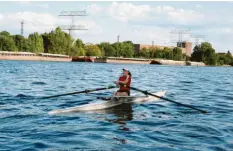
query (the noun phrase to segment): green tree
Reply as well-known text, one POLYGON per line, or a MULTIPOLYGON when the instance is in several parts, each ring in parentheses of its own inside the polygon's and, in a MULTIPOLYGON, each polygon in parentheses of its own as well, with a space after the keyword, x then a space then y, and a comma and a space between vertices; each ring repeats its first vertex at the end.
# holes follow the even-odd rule
POLYGON ((86 52, 84 48, 84 42, 83 44, 82 40, 78 39, 75 41, 75 43, 71 49, 71 51, 69 55, 72 56, 85 56, 86 54, 86 52))
POLYGON ((149 47, 150 57, 151 58, 155 58, 156 57, 156 53, 157 49, 158 48, 152 47, 150 49, 149 47))
POLYGON ((2 32, 0 32, 0 51, 17 51, 17 46, 16 48, 15 43, 13 39, 8 32, 4 31, 2 32))
POLYGON ((74 57, 79 56, 85 56, 86 54, 86 52, 84 48, 73 47, 72 46, 71 51, 69 55, 74 57))
POLYGON ((124 42, 122 43, 123 45, 123 50, 121 52, 121 56, 125 57, 129 57, 129 58, 133 57, 134 53, 134 45, 132 43, 128 42, 124 42))
POLYGON ((212 53, 208 56, 207 60, 207 64, 210 65, 215 65, 213 66, 217 65, 218 57, 218 55, 214 53, 212 53))
POLYGON ((110 56, 115 56, 116 52, 115 48, 109 43, 107 42, 103 42, 99 44, 99 48, 103 51, 105 57, 106 55, 107 57, 110 56))
POLYGON ((101 51, 99 47, 97 46, 99 45, 87 44, 89 45, 85 45, 86 55, 89 56, 100 56, 101 55, 101 51))
POLYGON ((3 36, 10 37, 11 36, 9 32, 5 31, 1 31, 3 32, 0 32, 0 35, 3 36))
POLYGON ((122 56, 123 48, 123 44, 119 42, 115 42, 117 43, 113 43, 112 45, 116 51, 115 50, 115 55, 113 56, 118 57, 122 56))
POLYGON ((58 54, 63 54, 67 55, 73 53, 71 52, 71 48, 72 48, 74 43, 72 37, 66 33, 62 31, 60 27, 58 27, 54 30, 56 31, 51 31, 48 36, 49 42, 48 51, 49 53, 58 54))
POLYGON ((228 64, 227 65, 231 63, 233 60, 232 54, 230 52, 229 50, 225 56, 224 64, 228 64))
POLYGON ((193 50, 193 53, 191 55, 191 60, 193 61, 202 62, 204 59, 204 54, 201 49, 201 46, 200 45, 196 45, 193 50))
POLYGON ((228 65, 233 61, 233 58, 229 50, 226 54, 222 54, 222 53, 217 54, 218 56, 218 64, 221 65, 225 64, 228 65))
POLYGON ((48 33, 44 33, 41 35, 43 39, 43 43, 44 53, 48 53, 49 51, 49 47, 51 44, 49 38, 49 34, 48 33))
POLYGON ((157 58, 164 58, 164 53, 163 49, 159 48, 156 48, 156 50, 154 54, 154 57, 157 58))
POLYGON ((179 61, 183 59, 182 49, 178 47, 175 47, 173 50, 173 60, 179 60, 179 61))
POLYGON ((171 48, 165 47, 163 51, 164 53, 163 57, 167 59, 173 59, 173 52, 171 48))
POLYGON ((150 49, 144 48, 142 48, 139 53, 139 56, 146 58, 150 58, 150 49))
POLYGON ((217 63, 218 57, 219 56, 215 54, 215 50, 213 49, 211 44, 207 42, 203 42, 202 44, 194 47, 194 50, 191 56, 191 60, 194 61, 203 62, 208 65, 216 65, 217 63))
POLYGON ((77 39, 75 42, 76 46, 79 48, 84 48, 85 45, 81 39, 77 39))
POLYGON ((112 45, 116 51, 115 52, 115 56, 118 57, 133 57, 134 53, 134 47, 133 43, 129 41, 126 41, 122 43, 120 42, 113 43, 112 45))
POLYGON ((20 35, 14 35, 13 38, 16 46, 19 52, 20 51, 29 51, 29 46, 28 39, 27 39, 20 35))
POLYGON ((40 35, 36 32, 31 34, 30 34, 28 38, 29 50, 30 52, 39 53, 40 53, 44 52, 44 48, 43 39, 41 35, 40 35))

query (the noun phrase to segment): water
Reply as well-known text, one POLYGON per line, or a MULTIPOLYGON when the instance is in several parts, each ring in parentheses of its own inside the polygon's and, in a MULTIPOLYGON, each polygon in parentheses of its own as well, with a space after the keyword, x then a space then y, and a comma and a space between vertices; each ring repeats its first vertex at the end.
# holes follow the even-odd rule
MULTIPOLYGON (((101 150, 110 150, 114 151, 131 150, 156 150, 177 151, 214 150, 218 151, 223 150, 233 150, 233 68, 225 67, 199 67, 177 66, 137 65, 81 63, 45 62, 20 61, 0 61, 0 86, 0 150, 101 150), (93 97, 82 94, 41 100, 37 97, 60 94, 93 88, 98 88, 113 84, 112 82, 118 77, 124 67, 129 68, 133 75, 133 86, 151 92, 155 92, 163 90, 167 90, 166 97, 179 102, 192 105, 201 109, 206 110, 211 113, 205 114, 201 114, 196 111, 164 101, 160 103, 155 102, 142 104, 126 104, 110 109, 98 114, 86 113, 76 113, 61 115, 48 115, 48 112, 55 109, 60 109, 85 104, 93 100, 93 97)), ((101 94, 108 95, 112 94, 114 90, 101 91, 101 94)))

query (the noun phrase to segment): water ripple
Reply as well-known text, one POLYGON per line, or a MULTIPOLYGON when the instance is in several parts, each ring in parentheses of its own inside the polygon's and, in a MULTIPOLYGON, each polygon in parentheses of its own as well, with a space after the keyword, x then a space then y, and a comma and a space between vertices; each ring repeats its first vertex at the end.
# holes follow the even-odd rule
MULTIPOLYGON (((0 61, 0 70, 5 72, 0 72, 1 79, 0 98, 0 145, 1 150, 45 150, 49 151, 56 150, 93 150, 120 151, 129 150, 178 151, 233 150, 233 118, 232 114, 233 110, 233 94, 232 83, 233 72, 232 68, 171 66, 147 65, 113 64, 77 63, 10 61, 0 61), (51 110, 83 105, 94 101, 94 97, 85 94, 66 96, 42 100, 40 97, 60 94, 78 91, 93 88, 104 87, 111 84, 119 77, 122 68, 130 68, 133 75, 133 86, 151 92, 166 90, 166 97, 185 104, 189 104, 198 108, 209 111, 209 114, 202 114, 196 111, 162 100, 159 102, 154 102, 142 104, 123 104, 118 106, 94 113, 75 113, 64 115, 47 115, 51 110)), ((105 91, 100 91, 99 95, 111 95, 116 89, 105 91)), ((132 90, 132 94, 139 94, 132 90)))

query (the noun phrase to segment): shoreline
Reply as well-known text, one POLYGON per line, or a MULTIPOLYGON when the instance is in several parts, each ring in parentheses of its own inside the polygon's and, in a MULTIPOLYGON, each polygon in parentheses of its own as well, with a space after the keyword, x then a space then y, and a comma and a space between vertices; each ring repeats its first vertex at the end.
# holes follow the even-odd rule
POLYGON ((54 61, 58 62, 56 61, 63 62, 71 62, 72 60, 72 58, 66 55, 55 54, 43 53, 38 54, 34 53, 26 52, 14 52, 0 51, 0 60, 14 60, 31 61, 54 61))
POLYGON ((112 63, 129 64, 149 64, 166 65, 170 65, 187 66, 206 66, 205 64, 201 62, 185 61, 166 60, 162 59, 148 59, 132 58, 121 58, 113 57, 109 57, 107 58, 96 58, 94 61, 94 62, 99 63, 112 63))
MULTIPOLYGON (((145 64, 152 65, 156 64, 157 65, 186 66, 208 66, 203 63, 204 62, 183 61, 168 60, 162 59, 152 59, 132 58, 112 57, 105 58, 107 57, 99 57, 91 56, 89 57, 85 56, 73 57, 73 58, 69 56, 57 54, 52 54, 44 53, 38 54, 26 52, 3 52, 5 53, 0 53, 0 60, 11 60, 30 61, 44 61, 63 62, 84 62, 101 63, 105 63, 124 64, 145 64)), ((215 66, 218 67, 233 67, 229 65, 224 65, 222 66, 215 66)))

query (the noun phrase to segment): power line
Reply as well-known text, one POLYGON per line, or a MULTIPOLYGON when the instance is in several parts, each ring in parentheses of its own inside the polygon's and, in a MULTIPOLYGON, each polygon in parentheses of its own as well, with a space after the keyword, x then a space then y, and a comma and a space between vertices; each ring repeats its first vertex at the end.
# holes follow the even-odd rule
POLYGON ((69 31, 69 35, 73 36, 71 35, 73 35, 73 31, 76 30, 88 30, 85 26, 81 25, 75 25, 75 17, 80 16, 87 16, 86 11, 65 11, 61 12, 58 16, 71 17, 71 20, 70 25, 65 25, 60 27, 64 30, 68 30, 69 31))
POLYGON ((171 30, 170 34, 178 34, 178 40, 176 42, 177 44, 182 42, 183 40, 183 34, 190 34, 187 32, 191 31, 187 29, 186 30, 182 30, 180 29, 178 30, 171 30))
POLYGON ((191 37, 195 39, 195 45, 198 45, 199 44, 199 40, 202 39, 204 39, 205 36, 203 35, 191 35, 191 37))

